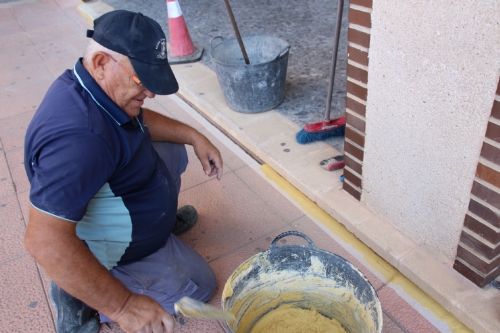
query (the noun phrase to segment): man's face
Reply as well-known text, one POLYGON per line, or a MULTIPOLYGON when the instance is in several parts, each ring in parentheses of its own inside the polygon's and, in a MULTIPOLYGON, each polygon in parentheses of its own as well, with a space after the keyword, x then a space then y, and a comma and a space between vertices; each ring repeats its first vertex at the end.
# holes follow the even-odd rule
POLYGON ((131 77, 132 75, 136 76, 132 66, 128 57, 118 62, 124 67, 122 69, 110 56, 106 67, 105 74, 105 80, 102 82, 104 86, 103 89, 112 100, 131 117, 135 117, 140 113, 140 109, 143 104, 146 97, 154 98, 155 94, 146 89, 142 84, 137 84, 131 77))

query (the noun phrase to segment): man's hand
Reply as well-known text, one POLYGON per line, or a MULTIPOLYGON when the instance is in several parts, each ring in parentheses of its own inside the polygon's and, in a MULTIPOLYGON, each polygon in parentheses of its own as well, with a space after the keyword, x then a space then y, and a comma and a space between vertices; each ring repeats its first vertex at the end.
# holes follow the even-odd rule
POLYGON ((154 300, 146 296, 136 294, 132 294, 121 311, 115 319, 116 321, 125 332, 130 333, 173 333, 174 331, 175 322, 172 316, 167 312, 154 300))
POLYGON ((206 175, 211 176, 217 175, 217 179, 220 180, 223 172, 223 162, 219 150, 203 135, 193 128, 183 123, 177 121, 145 108, 143 108, 143 113, 144 121, 148 127, 153 141, 164 141, 192 145, 196 155, 200 161, 206 175))
POLYGON ((193 142, 193 147, 196 155, 200 161, 202 165, 204 171, 207 176, 211 177, 217 174, 217 179, 220 180, 222 176, 223 172, 223 164, 221 156, 219 151, 205 136, 201 135, 193 142))

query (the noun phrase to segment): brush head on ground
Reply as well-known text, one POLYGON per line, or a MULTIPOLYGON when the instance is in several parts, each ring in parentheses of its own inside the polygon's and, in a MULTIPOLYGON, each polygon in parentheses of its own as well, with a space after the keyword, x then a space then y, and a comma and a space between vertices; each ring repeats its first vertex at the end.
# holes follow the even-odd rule
POLYGON ((316 141, 321 141, 326 139, 332 137, 344 136, 345 130, 345 126, 340 127, 330 131, 314 133, 308 132, 304 129, 303 129, 296 134, 296 141, 301 144, 305 144, 316 141))

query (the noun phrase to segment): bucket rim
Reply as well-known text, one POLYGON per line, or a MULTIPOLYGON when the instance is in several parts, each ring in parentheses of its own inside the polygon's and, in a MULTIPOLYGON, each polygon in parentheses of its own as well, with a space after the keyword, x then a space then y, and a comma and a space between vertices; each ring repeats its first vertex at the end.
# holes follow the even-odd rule
MULTIPOLYGON (((231 297, 223 297, 229 292, 225 290, 230 288, 230 282, 236 278, 235 274, 247 264, 252 262, 263 256, 267 253, 271 253, 273 251, 282 251, 287 248, 298 248, 305 249, 313 253, 323 253, 341 260, 348 264, 364 281, 369 289, 375 297, 376 303, 378 321, 380 324, 377 331, 377 327, 375 333, 379 333, 382 332, 383 326, 383 313, 381 301, 375 288, 364 274, 356 266, 346 259, 341 256, 326 250, 316 247, 308 236, 298 231, 290 231, 284 232, 276 237, 271 243, 269 248, 253 255, 238 266, 231 274, 225 282, 221 297, 221 305, 222 309, 227 311, 225 301, 231 297), (290 235, 301 237, 308 242, 307 246, 299 244, 289 244, 276 246, 277 240, 290 235)), ((226 321, 226 326, 229 330, 232 333, 229 323, 226 321)))
POLYGON ((222 44, 226 42, 230 42, 237 41, 236 37, 229 38, 227 39, 219 35, 214 37, 210 40, 210 44, 209 55, 212 60, 218 64, 222 65, 226 67, 242 67, 242 65, 246 67, 249 66, 255 66, 266 65, 278 59, 288 55, 291 46, 289 42, 282 38, 271 35, 265 34, 254 34, 250 35, 246 35, 241 37, 244 43, 245 38, 265 37, 269 37, 284 42, 285 46, 275 58, 269 61, 264 62, 262 63, 245 65, 247 64, 231 64, 225 63, 213 57, 212 53, 215 48, 222 44), (214 46, 213 41, 219 38, 223 41, 214 46))

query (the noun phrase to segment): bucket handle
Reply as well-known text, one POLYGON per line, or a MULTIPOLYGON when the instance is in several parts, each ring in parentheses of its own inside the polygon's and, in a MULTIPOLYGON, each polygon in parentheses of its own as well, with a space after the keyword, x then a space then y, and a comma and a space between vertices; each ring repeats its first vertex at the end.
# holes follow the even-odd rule
POLYGON ((210 53, 211 53, 213 46, 213 41, 216 39, 221 39, 221 41, 222 43, 225 39, 221 36, 217 36, 213 37, 210 41, 210 53))
POLYGON ((288 231, 282 233, 275 238, 269 248, 271 250, 275 248, 276 248, 276 243, 281 239, 285 237, 293 235, 293 236, 297 236, 302 238, 308 242, 310 248, 316 248, 312 241, 309 237, 302 233, 297 231, 288 231))

